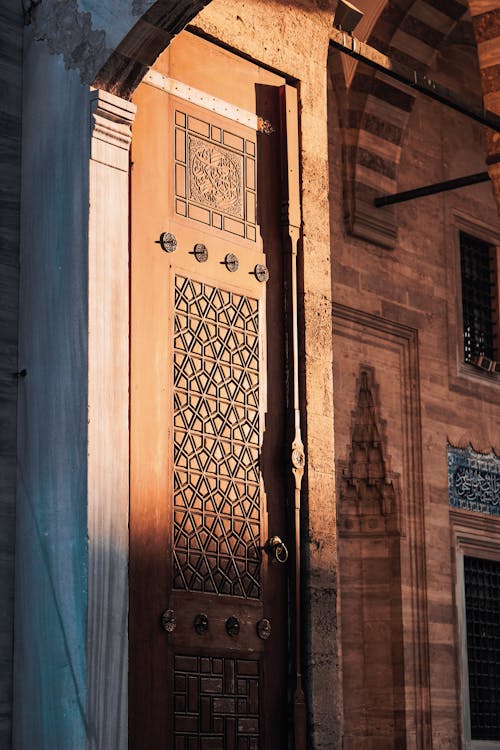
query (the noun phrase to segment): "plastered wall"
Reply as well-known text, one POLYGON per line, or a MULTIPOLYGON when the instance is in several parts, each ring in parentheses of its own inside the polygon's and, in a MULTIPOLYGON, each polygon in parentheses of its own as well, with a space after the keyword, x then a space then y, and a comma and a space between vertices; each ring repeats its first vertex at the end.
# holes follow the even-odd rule
POLYGON ((87 334, 88 120, 88 89, 83 87, 76 72, 68 72, 61 57, 50 54, 45 44, 34 41, 29 27, 25 31, 24 50, 22 211, 19 348, 19 366, 27 371, 19 388, 16 592, 16 617, 13 748, 77 749, 86 747, 87 516, 86 511, 87 479, 87 334))

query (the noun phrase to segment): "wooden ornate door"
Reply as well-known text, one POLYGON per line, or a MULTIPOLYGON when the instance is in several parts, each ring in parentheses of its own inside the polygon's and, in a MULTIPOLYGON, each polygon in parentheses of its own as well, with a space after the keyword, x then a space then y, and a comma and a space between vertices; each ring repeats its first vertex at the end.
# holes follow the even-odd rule
POLYGON ((131 199, 131 493, 130 530, 130 747, 136 750, 257 750, 287 748, 288 584, 286 497, 283 273, 280 222, 280 173, 279 94, 284 80, 184 32, 159 59, 133 97, 138 107, 133 133, 131 199))

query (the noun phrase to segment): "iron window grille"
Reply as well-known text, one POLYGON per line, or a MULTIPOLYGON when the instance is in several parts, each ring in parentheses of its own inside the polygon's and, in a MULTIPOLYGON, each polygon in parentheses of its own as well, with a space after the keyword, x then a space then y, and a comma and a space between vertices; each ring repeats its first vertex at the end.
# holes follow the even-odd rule
POLYGON ((487 242, 460 231, 460 245, 461 267, 464 358, 465 362, 476 364, 480 357, 485 357, 491 360, 497 360, 497 322, 496 265, 495 248, 487 242))
POLYGON ((468 666, 471 740, 475 740, 500 741, 500 562, 476 557, 464 556, 464 578, 468 666))

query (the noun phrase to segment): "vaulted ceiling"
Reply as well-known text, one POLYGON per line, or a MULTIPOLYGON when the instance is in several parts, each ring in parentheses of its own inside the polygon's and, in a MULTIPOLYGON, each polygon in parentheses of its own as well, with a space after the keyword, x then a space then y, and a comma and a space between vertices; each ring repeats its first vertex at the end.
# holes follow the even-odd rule
MULTIPOLYGON (((394 193, 397 189, 397 173, 405 131, 415 102, 415 95, 412 90, 389 79, 382 73, 359 63, 342 61, 343 75, 341 79, 338 60, 331 65, 337 90, 341 90, 341 114, 345 140, 345 164, 347 212, 350 229, 356 234, 390 247, 396 240, 396 223, 392 209, 376 210, 372 202, 377 195, 394 193)), ((437 54, 449 40, 454 40, 477 45, 485 107, 500 113, 500 2, 491 0, 392 0, 382 3, 378 0, 360 0, 357 6, 367 14, 354 33, 370 45, 411 69, 423 73, 427 73, 437 54)), ((488 131, 488 164, 493 181, 497 178, 500 145, 497 134, 488 131)))

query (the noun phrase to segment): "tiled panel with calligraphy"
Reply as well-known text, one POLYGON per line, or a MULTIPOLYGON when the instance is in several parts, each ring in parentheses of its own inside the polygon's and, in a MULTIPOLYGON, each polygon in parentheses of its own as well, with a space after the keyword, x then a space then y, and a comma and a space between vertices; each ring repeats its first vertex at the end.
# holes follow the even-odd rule
POLYGON ((175 210, 177 214, 203 223, 214 228, 254 241, 256 240, 256 174, 255 167, 256 145, 254 141, 177 110, 175 114, 175 210))
POLYGON ((260 488, 259 455, 260 433, 259 402, 259 305, 257 300, 177 275, 175 282, 174 381, 174 588, 255 598, 260 596, 260 488))
POLYGON ((493 453, 487 454, 478 453, 471 448, 456 448, 448 445, 448 471, 450 503, 453 507, 480 512, 500 517, 500 458, 493 453))
POLYGON ((216 658, 176 655, 174 659, 174 724, 175 750, 260 750, 259 733, 260 671, 259 662, 245 659, 216 658))

